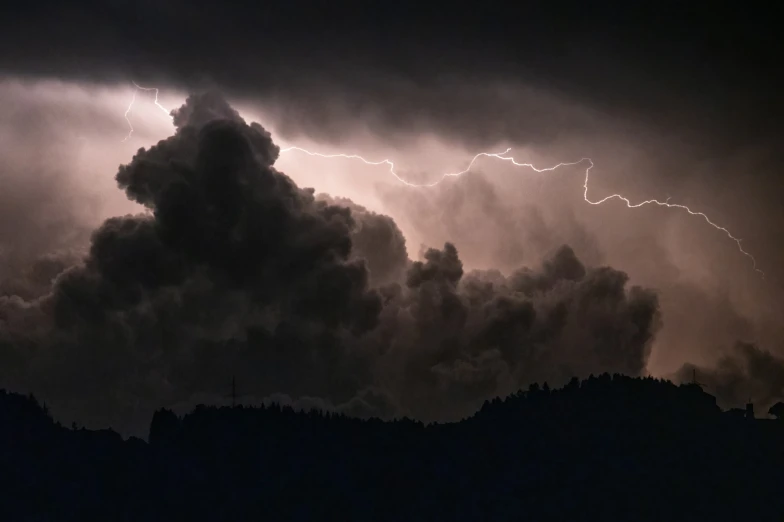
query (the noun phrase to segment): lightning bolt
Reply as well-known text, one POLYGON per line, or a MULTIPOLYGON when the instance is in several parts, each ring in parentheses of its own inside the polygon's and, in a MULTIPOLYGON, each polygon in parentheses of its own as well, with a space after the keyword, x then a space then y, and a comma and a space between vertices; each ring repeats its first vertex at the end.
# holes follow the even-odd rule
MULTIPOLYGON (((587 163, 585 171, 583 186, 583 198, 586 203, 597 206, 614 199, 621 201, 630 209, 651 205, 681 210, 692 216, 700 217, 713 228, 722 232, 737 245, 739 252, 750 259, 752 263, 753 270, 765 279, 765 273, 757 267, 756 259, 742 247, 742 239, 735 236, 726 228, 715 223, 704 212, 694 211, 687 206, 682 204, 670 203, 671 195, 664 201, 653 199, 646 200, 638 203, 633 203, 627 198, 620 194, 612 194, 598 200, 592 200, 588 197, 590 173, 594 166, 593 159, 586 157, 574 162, 562 162, 550 167, 538 168, 530 163, 521 163, 515 160, 513 156, 508 155, 512 148, 499 153, 480 152, 474 156, 464 170, 457 172, 444 173, 435 182, 424 184, 415 184, 404 179, 396 172, 394 162, 388 159, 377 161, 372 161, 356 154, 326 154, 315 152, 296 146, 290 146, 280 150, 281 153, 294 152, 300 152, 315 157, 330 159, 340 158, 358 160, 370 166, 387 165, 389 173, 393 175, 398 181, 410 187, 419 188, 433 188, 449 177, 458 177, 469 172, 479 158, 486 157, 508 162, 517 167, 526 167, 538 173, 551 172, 561 167, 577 165, 587 163)), ((128 134, 122 141, 127 141, 133 133, 133 127, 128 115, 132 109, 138 91, 155 91, 155 97, 154 104, 170 117, 171 113, 158 102, 159 88, 141 87, 136 82, 132 82, 135 87, 132 98, 125 113, 125 117, 130 129, 128 134)))
POLYGON ((682 204, 670 203, 671 196, 664 201, 652 199, 633 204, 628 198, 620 194, 612 194, 598 200, 592 200, 588 197, 590 174, 595 165, 591 158, 586 157, 574 162, 563 162, 550 167, 538 168, 530 163, 521 163, 515 160, 513 156, 508 155, 512 148, 499 153, 482 152, 475 155, 463 171, 444 173, 436 181, 425 184, 412 183, 402 178, 395 170, 394 162, 388 159, 377 161, 370 161, 359 155, 353 154, 324 154, 312 151, 296 146, 291 146, 281 149, 281 153, 296 151, 312 156, 330 159, 339 158, 358 160, 370 166, 387 165, 389 173, 402 183, 410 187, 421 188, 433 188, 449 177, 457 177, 469 172, 480 157, 488 157, 508 162, 517 167, 526 167, 538 173, 551 172, 561 167, 577 165, 587 163, 583 185, 583 198, 586 203, 597 206, 614 199, 621 201, 630 209, 651 205, 676 209, 684 211, 693 216, 700 217, 713 228, 724 233, 729 239, 735 242, 740 252, 751 260, 754 271, 765 278, 765 273, 757 267, 756 258, 742 247, 742 239, 735 236, 726 228, 715 223, 705 213, 693 210, 682 204))
POLYGON ((145 91, 154 91, 155 95, 154 104, 162 110, 166 114, 170 117, 170 111, 161 105, 158 100, 159 88, 140 87, 135 81, 131 81, 135 88, 133 92, 132 98, 126 110, 124 115, 129 127, 129 131, 126 137, 120 141, 125 142, 130 138, 134 130, 131 122, 128 116, 135 102, 137 92, 140 90, 145 91))

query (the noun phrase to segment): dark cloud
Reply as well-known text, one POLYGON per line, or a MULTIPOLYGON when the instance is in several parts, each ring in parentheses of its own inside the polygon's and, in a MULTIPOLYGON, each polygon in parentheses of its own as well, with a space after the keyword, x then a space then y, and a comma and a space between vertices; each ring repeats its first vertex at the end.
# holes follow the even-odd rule
POLYGON ((409 261, 405 238, 395 222, 392 218, 370 211, 346 198, 332 197, 325 194, 318 194, 318 200, 350 209, 355 225, 351 232, 352 247, 351 258, 364 260, 369 272, 369 279, 372 286, 382 285, 400 280, 408 265, 409 261))
POLYGON ((765 416, 770 406, 784 399, 784 359, 751 343, 739 342, 713 365, 704 367, 686 364, 676 373, 675 380, 682 382, 691 382, 694 376, 707 392, 716 396, 720 405, 725 408, 742 408, 749 401, 753 402, 758 415, 765 416))
MULTIPOLYGON (((96 420, 142 418, 150 405, 188 403, 198 396, 223 397, 234 374, 255 398, 282 392, 298 400, 443 418, 463 415, 487 394, 503 393, 532 378, 556 380, 573 373, 610 370, 643 373, 658 322, 655 299, 630 283, 658 288, 664 324, 649 371, 670 372, 685 360, 706 366, 734 339, 755 339, 774 350, 780 345, 781 277, 774 269, 781 256, 781 81, 769 73, 781 62, 775 18, 761 9, 621 7, 614 3, 549 7, 549 3, 432 8, 405 2, 373 5, 218 4, 171 1, 4 4, 0 13, 1 76, 63 79, 83 90, 80 99, 62 83, 37 90, 35 80, 3 92, 0 131, 0 385, 59 396, 62 416, 96 420), (305 136, 319 146, 404 160, 412 143, 431 136, 451 149, 515 145, 514 157, 548 165, 589 155, 596 161, 591 196, 622 192, 634 201, 669 197, 703 211, 738 236, 769 276, 759 283, 732 242, 691 216, 649 207, 628 213, 615 202, 595 208, 583 205, 580 167, 551 183, 564 189, 534 192, 530 183, 496 184, 501 165, 480 164, 493 178, 471 173, 431 191, 391 190, 380 195, 389 217, 299 188, 273 167, 279 151, 263 128, 246 122, 216 94, 196 96, 172 115, 178 134, 140 152, 116 177, 129 198, 150 212, 107 220, 88 241, 97 220, 83 219, 82 210, 95 204, 73 189, 74 174, 95 166, 77 162, 76 135, 88 136, 93 151, 117 150, 127 128, 116 87, 133 81, 162 88, 163 96, 215 85, 249 110, 257 109, 283 139, 305 136), (419 262, 408 259, 421 243, 451 246, 423 252, 419 262), (49 108, 43 113, 27 102, 47 91, 49 108), (388 407, 361 395, 365 390, 389 395, 388 407), (113 89, 102 102, 93 81, 113 89), (772 333, 763 341, 759 325, 767 320, 772 333)), ((149 138, 156 123, 138 103, 134 139, 149 138)), ((122 208, 100 216, 139 212, 122 208)))
POLYGON ((0 280, 0 295, 13 295, 25 300, 33 300, 49 293, 55 278, 65 271, 66 269, 79 263, 80 258, 77 253, 66 251, 57 253, 45 254, 30 261, 13 276, 7 276, 0 280))
POLYGON ((635 375, 643 373, 650 348, 650 343, 658 327, 658 307, 655 295, 639 288, 625 289, 626 275, 609 268, 585 269, 568 246, 562 248, 538 270, 523 269, 506 277, 496 271, 464 273, 454 245, 446 244, 443 250, 430 249, 425 254, 425 261, 414 263, 408 271, 406 286, 386 302, 379 327, 374 333, 383 347, 384 370, 393 372, 397 394, 413 413, 422 418, 453 418, 468 414, 487 396, 508 393, 533 380, 564 382, 572 375, 584 375, 609 370, 635 375))
POLYGON ((775 17, 759 9, 744 11, 733 5, 671 10, 659 6, 624 8, 613 2, 553 7, 546 3, 504 6, 476 4, 424 9, 418 3, 400 2, 375 5, 370 9, 358 3, 299 6, 275 1, 261 6, 233 3, 219 5, 206 2, 85 2, 74 3, 10 4, 0 14, 0 44, 11 51, 0 54, 0 69, 10 73, 108 81, 134 79, 186 88, 217 86, 230 93, 262 100, 290 125, 281 130, 341 140, 349 121, 361 113, 367 126, 390 137, 427 129, 464 141, 490 143, 508 139, 524 142, 550 141, 565 129, 589 131, 595 128, 594 117, 564 108, 573 103, 671 128, 674 124, 737 140, 736 128, 743 128, 743 140, 751 141, 763 133, 777 132, 782 107, 778 95, 781 84, 767 73, 778 64, 775 17))
MULTIPOLYGON (((663 323, 647 366, 653 375, 670 375, 686 361, 709 365, 738 339, 753 339, 776 353, 782 336, 763 326, 763 318, 776 317, 779 274, 772 269, 764 282, 753 273, 748 258, 740 255, 732 242, 700 220, 679 211, 645 207, 629 210, 617 201, 595 206, 583 202, 584 169, 576 165, 541 175, 487 159, 479 163, 475 172, 447 180, 430 190, 418 190, 403 186, 386 188, 380 193, 384 206, 393 216, 400 216, 406 233, 432 241, 448 241, 456 246, 467 268, 496 268, 508 274, 521 265, 536 266, 553 254, 561 244, 568 244, 586 266, 599 266, 608 263, 628 273, 633 284, 658 289, 663 323)), ((733 204, 748 207, 751 201, 740 196, 725 209, 706 209, 709 215, 739 233, 728 215, 733 204)), ((774 259, 781 243, 755 243, 754 253, 759 259, 774 259)), ((616 190, 612 184, 607 192, 601 188, 605 182, 604 171, 592 174, 592 197, 597 199, 616 190)), ((654 182, 647 197, 662 193, 654 182)), ((760 222, 769 223, 767 212, 759 211, 760 222)), ((706 184, 702 194, 709 195, 715 187, 706 184)), ((688 202, 695 209, 704 208, 701 203, 688 202)), ((625 188, 619 191, 636 200, 625 188)), ((540 166, 552 163, 532 161, 540 166)), ((643 158, 641 162, 646 165, 653 163, 643 158)))
POLYGON ((657 297, 652 292, 627 285, 627 275, 608 267, 586 268, 569 247, 560 247, 536 269, 521 268, 507 276, 498 271, 466 272, 455 245, 425 250, 422 261, 409 261, 404 240, 394 221, 352 203, 301 189, 273 166, 279 150, 259 124, 247 124, 223 99, 212 93, 192 96, 175 112, 176 134, 147 149, 140 149, 129 164, 120 167, 116 179, 129 198, 147 207, 150 213, 110 218, 94 231, 88 254, 80 261, 43 260, 26 274, 27 294, 8 293, 0 299, 0 355, 4 361, 0 384, 37 392, 59 416, 95 425, 110 422, 124 431, 144 426, 153 408, 163 405, 190 404, 202 397, 226 397, 231 376, 238 378, 246 397, 289 397, 291 402, 364 416, 412 415, 427 420, 455 418, 472 413, 488 396, 506 393, 535 380, 565 381, 573 375, 613 371, 636 375, 643 373, 658 323, 657 297))
MULTIPOLYGON (((139 153, 117 173, 117 181, 129 197, 150 208, 153 214, 112 218, 94 232, 91 247, 83 265, 62 273, 43 306, 50 310, 53 326, 40 359, 31 362, 33 373, 46 380, 45 391, 64 400, 128 386, 143 386, 149 377, 157 387, 165 385, 188 394, 203 376, 207 383, 217 378, 204 373, 232 369, 209 366, 210 360, 228 355, 232 342, 267 344, 289 352, 290 371, 305 372, 296 362, 319 368, 318 357, 331 358, 342 365, 338 337, 343 330, 358 334, 374 326, 380 307, 380 297, 367 286, 368 273, 362 261, 348 259, 354 222, 348 209, 316 201, 311 191, 300 189, 270 165, 278 153, 268 134, 256 124, 248 125, 217 96, 205 95, 192 97, 174 116, 181 125, 175 136, 139 153)), ((327 380, 333 363, 324 360, 321 381, 327 380)), ((153 395, 164 390, 154 388, 148 391, 153 395)), ((270 355, 274 367, 275 349, 270 355)), ((268 371, 285 372, 284 367, 268 371)))

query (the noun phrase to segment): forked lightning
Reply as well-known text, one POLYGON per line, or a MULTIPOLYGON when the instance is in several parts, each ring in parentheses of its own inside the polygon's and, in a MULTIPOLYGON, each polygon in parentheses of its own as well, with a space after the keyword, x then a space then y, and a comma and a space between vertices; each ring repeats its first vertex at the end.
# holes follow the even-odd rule
MULTIPOLYGON (((598 200, 592 200, 588 197, 590 173, 594 165, 593 161, 587 157, 574 162, 563 162, 551 167, 539 168, 530 163, 521 163, 508 155, 512 148, 499 153, 482 152, 475 155, 464 170, 458 172, 444 173, 435 182, 424 184, 415 184, 404 179, 395 170, 394 163, 388 159, 372 161, 356 154, 326 154, 315 152, 296 146, 292 146, 280 149, 280 153, 299 152, 312 156, 328 159, 349 159, 358 160, 370 166, 386 165, 390 174, 402 183, 410 187, 423 188, 430 188, 436 186, 449 177, 457 177, 469 172, 480 157, 487 157, 509 162, 518 167, 526 167, 537 173, 554 171, 560 167, 577 165, 587 163, 583 185, 583 200, 590 205, 600 205, 610 200, 616 199, 621 201, 629 208, 637 208, 647 205, 653 205, 682 210, 693 216, 699 216, 712 227, 722 232, 730 239, 735 242, 740 252, 751 260, 754 271, 760 274, 764 279, 765 273, 757 267, 756 259, 747 251, 743 248, 741 239, 733 235, 727 228, 720 226, 711 220, 705 213, 692 210, 685 205, 670 203, 668 198, 664 201, 653 199, 647 200, 637 203, 633 203, 627 198, 620 194, 612 194, 598 200)), ((130 138, 133 132, 133 128, 128 116, 133 106, 138 90, 155 91, 155 104, 168 115, 171 113, 158 102, 158 89, 142 87, 133 82, 135 88, 132 99, 125 113, 130 130, 124 141, 130 138)))
POLYGON ((146 88, 140 86, 134 82, 132 82, 135 88, 133 92, 132 98, 130 103, 124 115, 129 127, 129 131, 126 137, 121 141, 123 142, 127 141, 131 136, 134 130, 131 122, 128 116, 134 104, 136 98, 136 94, 139 90, 146 91, 155 91, 155 98, 154 102, 156 106, 160 108, 163 112, 170 116, 170 111, 165 108, 159 103, 158 98, 159 88, 146 88))

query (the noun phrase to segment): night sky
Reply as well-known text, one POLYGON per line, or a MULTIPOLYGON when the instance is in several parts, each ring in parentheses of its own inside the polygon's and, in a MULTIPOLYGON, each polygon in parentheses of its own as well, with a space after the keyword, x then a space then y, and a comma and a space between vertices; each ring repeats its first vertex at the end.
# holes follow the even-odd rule
POLYGON ((17 3, 0 9, 0 387, 42 396, 58 418, 138 433, 154 408, 225 402, 234 376, 247 403, 275 400, 372 416, 452 420, 472 414, 488 397, 509 394, 535 380, 558 384, 604 371, 691 380, 693 367, 724 408, 738 406, 750 397, 762 406, 784 399, 783 273, 784 187, 779 155, 782 132, 781 36, 772 11, 744 3, 699 8, 647 2, 624 9, 605 3, 485 2, 474 5, 396 2, 263 2, 256 6, 209 2, 127 2, 17 3), (374 161, 390 158, 404 179, 426 184, 465 168, 475 153, 511 151, 516 160, 542 167, 592 158, 590 200, 620 193, 634 203, 653 198, 686 205, 738 236, 765 275, 763 279, 727 234, 680 210, 647 206, 631 210, 615 199, 594 207, 583 202, 584 162, 541 174, 490 158, 480 158, 470 172, 426 189, 399 183, 385 167, 284 151, 292 145, 325 154, 357 154, 374 161), (153 91, 135 90, 132 82, 159 89, 159 101, 172 118, 155 106, 153 91))

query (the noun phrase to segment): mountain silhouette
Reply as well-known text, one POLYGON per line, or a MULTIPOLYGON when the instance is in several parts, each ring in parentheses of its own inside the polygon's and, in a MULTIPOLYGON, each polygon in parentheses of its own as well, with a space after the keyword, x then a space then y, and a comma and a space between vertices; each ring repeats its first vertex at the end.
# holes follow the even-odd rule
POLYGON ((0 521, 119 520, 263 520, 418 521, 475 520, 782 520, 784 501, 779 489, 784 482, 784 421, 723 412, 712 397, 695 384, 676 385, 668 381, 606 374, 580 381, 575 378, 560 390, 535 384, 511 396, 486 402, 476 415, 457 423, 426 425, 408 418, 394 421, 362 420, 330 412, 299 412, 280 406, 198 407, 182 417, 162 408, 151 420, 148 442, 137 438, 124 439, 111 430, 94 431, 59 425, 33 397, 0 391, 0 521))

